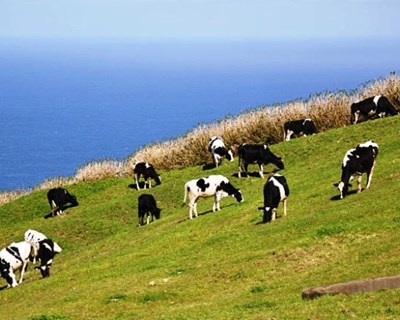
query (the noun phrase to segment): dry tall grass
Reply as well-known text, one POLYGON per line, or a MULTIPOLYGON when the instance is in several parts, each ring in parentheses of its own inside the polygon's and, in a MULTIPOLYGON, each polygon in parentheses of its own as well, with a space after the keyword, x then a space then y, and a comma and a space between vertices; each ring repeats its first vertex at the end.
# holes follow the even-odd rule
POLYGON ((333 128, 345 126, 350 124, 350 103, 375 95, 386 95, 396 108, 400 110, 400 77, 395 74, 391 74, 387 77, 363 84, 360 88, 349 93, 344 91, 334 92, 327 92, 311 95, 308 99, 294 101, 272 106, 265 106, 245 112, 234 117, 229 117, 218 122, 197 127, 187 134, 176 139, 148 145, 136 151, 124 161, 107 160, 93 162, 79 168, 73 178, 60 178, 48 180, 30 190, 21 190, 0 193, 0 205, 36 190, 40 190, 69 185, 83 181, 89 181, 102 179, 110 177, 124 177, 132 175, 133 164, 138 161, 145 161, 153 164, 157 170, 168 170, 212 162, 207 148, 210 137, 215 135, 222 136, 227 146, 236 146, 243 142, 252 143, 264 143, 273 144, 283 141, 283 125, 286 121, 308 117, 313 119, 320 132, 333 128))

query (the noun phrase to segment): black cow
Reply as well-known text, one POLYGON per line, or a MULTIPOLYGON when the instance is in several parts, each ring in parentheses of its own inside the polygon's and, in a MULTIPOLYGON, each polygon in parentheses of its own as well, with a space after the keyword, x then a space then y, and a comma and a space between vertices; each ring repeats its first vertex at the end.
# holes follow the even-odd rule
POLYGON ((311 119, 307 118, 306 119, 287 121, 284 125, 284 140, 288 142, 293 134, 297 136, 301 135, 305 136, 315 134, 318 132, 314 123, 311 119))
POLYGON ((370 185, 372 179, 373 171, 378 153, 378 146, 375 142, 371 141, 367 141, 366 143, 360 144, 355 148, 348 150, 345 155, 343 160, 342 167, 342 173, 340 182, 334 184, 339 190, 341 199, 347 195, 349 186, 351 186, 349 183, 352 179, 354 175, 358 175, 358 192, 361 192, 361 181, 362 173, 366 172, 367 176, 367 181, 365 189, 369 189, 370 185))
POLYGON ((396 115, 399 113, 390 102, 386 96, 377 95, 352 104, 351 107, 351 121, 355 124, 358 122, 360 115, 364 118, 368 119, 370 116, 374 116, 383 117, 391 115, 396 115))
POLYGON ((156 219, 160 219, 160 213, 161 209, 158 208, 157 205, 155 198, 152 195, 148 194, 143 194, 138 197, 138 222, 139 226, 143 225, 145 216, 147 216, 147 222, 145 223, 150 224, 150 218, 152 222, 155 216, 156 219))
POLYGON ((264 178, 263 171, 263 166, 269 163, 273 163, 280 169, 284 169, 284 165, 281 158, 274 155, 269 149, 267 145, 248 144, 244 143, 239 146, 238 150, 239 158, 239 171, 238 176, 240 179, 242 171, 247 174, 249 164, 259 164, 259 174, 261 178, 264 178))
POLYGON ((287 213, 286 202, 289 195, 289 188, 285 177, 277 173, 276 172, 273 176, 269 177, 267 181, 264 186, 263 192, 264 198, 264 206, 258 209, 263 210, 263 223, 269 222, 275 220, 276 216, 277 209, 280 202, 283 202, 284 217, 287 213))
POLYGON ((220 161, 225 157, 228 161, 233 162, 234 158, 233 154, 231 150, 227 149, 222 138, 217 136, 212 136, 214 137, 211 137, 208 145, 208 149, 211 154, 212 154, 215 167, 218 167, 220 161))
POLYGON ((137 190, 140 190, 139 181, 140 177, 143 176, 145 181, 144 182, 144 187, 146 190, 147 184, 150 189, 151 187, 151 179, 155 180, 156 184, 161 184, 161 179, 152 165, 146 162, 137 162, 136 164, 135 162, 133 169, 134 173, 134 177, 137 190))
POLYGON ((51 211, 51 212, 43 218, 47 218, 46 219, 52 216, 62 214, 64 209, 71 207, 78 206, 79 204, 75 196, 70 194, 66 189, 62 188, 55 188, 48 191, 47 196, 51 211), (68 206, 66 205, 69 204, 68 206))
POLYGON ((55 242, 49 238, 39 241, 39 248, 37 257, 40 261, 41 265, 37 267, 35 267, 36 270, 40 270, 41 274, 43 278, 51 276, 50 275, 50 268, 52 264, 55 255, 61 252, 62 250, 60 246, 55 242))

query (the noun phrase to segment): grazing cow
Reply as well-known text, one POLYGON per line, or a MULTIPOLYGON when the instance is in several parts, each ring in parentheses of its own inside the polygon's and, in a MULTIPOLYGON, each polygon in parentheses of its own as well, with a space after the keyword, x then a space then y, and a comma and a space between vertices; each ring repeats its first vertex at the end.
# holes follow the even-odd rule
POLYGON ((208 145, 208 149, 211 154, 212 154, 215 167, 218 167, 220 160, 221 162, 224 156, 228 161, 232 162, 234 161, 234 157, 232 151, 227 149, 224 143, 222 138, 217 136, 212 136, 214 137, 211 137, 208 145))
POLYGON ((245 172, 247 177, 248 165, 257 163, 259 166, 259 174, 261 178, 264 178, 263 171, 263 166, 269 163, 273 163, 280 169, 284 169, 284 165, 281 158, 274 155, 269 149, 267 145, 248 144, 244 143, 239 146, 238 150, 239 158, 239 168, 238 177, 240 178, 242 172, 245 172))
POLYGON ((351 119, 355 125, 358 121, 360 116, 361 115, 366 118, 370 116, 375 115, 379 117, 384 117, 390 115, 396 115, 399 113, 393 106, 390 102, 386 96, 377 95, 352 104, 351 107, 351 119))
POLYGON ((69 207, 73 207, 79 205, 75 196, 70 194, 66 189, 62 188, 55 188, 48 191, 47 196, 51 211, 51 212, 43 218, 47 218, 46 219, 52 216, 59 215, 63 213, 63 210, 67 208, 67 204, 69 204, 68 208, 69 207))
POLYGON ((311 119, 307 118, 308 119, 303 119, 299 120, 289 121, 284 124, 284 140, 288 142, 293 134, 297 136, 301 135, 305 136, 315 134, 318 132, 314 123, 311 119))
POLYGON ((184 203, 186 202, 187 194, 189 195, 189 218, 193 219, 193 212, 196 218, 198 216, 197 209, 197 200, 201 197, 205 198, 213 196, 215 197, 213 207, 213 211, 220 210, 219 202, 223 197, 227 197, 229 195, 235 198, 239 202, 243 202, 243 198, 240 190, 235 188, 230 182, 229 179, 221 175, 211 175, 205 178, 190 180, 185 184, 184 203))
POLYGON ((161 184, 161 179, 159 175, 157 173, 152 165, 146 162, 136 162, 133 167, 135 182, 137 190, 140 190, 139 181, 140 177, 143 176, 145 181, 144 182, 144 188, 146 188, 147 184, 150 189, 151 187, 151 179, 154 179, 157 184, 161 184))
POLYGON ((347 151, 344 157, 342 165, 342 173, 340 182, 333 184, 339 189, 340 193, 340 198, 343 199, 347 195, 349 186, 352 186, 348 183, 353 179, 354 175, 358 175, 358 192, 361 192, 361 183, 362 173, 367 173, 367 181, 365 189, 369 189, 378 152, 378 145, 372 141, 368 141, 364 143, 357 145, 357 147, 347 151))
POLYGON ((152 222, 155 216, 156 220, 160 218, 160 213, 161 209, 158 208, 157 205, 155 198, 151 195, 149 194, 143 194, 138 197, 138 220, 139 220, 138 224, 139 226, 143 225, 144 218, 147 214, 147 224, 150 224, 150 218, 152 222))
POLYGON ((286 202, 289 195, 289 188, 285 177, 277 173, 276 172, 273 176, 269 177, 267 181, 264 186, 263 192, 264 198, 264 206, 258 209, 263 210, 263 223, 269 222, 275 220, 276 216, 277 209, 280 202, 283 202, 284 217, 287 213, 286 202))
POLYGON ((24 237, 25 241, 31 245, 32 246, 32 250, 33 264, 34 262, 35 264, 39 249, 39 242, 47 238, 45 235, 35 230, 32 230, 30 229, 25 232, 24 237))
POLYGON ((40 267, 35 267, 35 269, 40 270, 41 274, 43 278, 51 276, 50 275, 50 268, 52 264, 55 255, 61 252, 62 250, 60 246, 55 242, 49 238, 39 241, 38 259, 39 259, 41 263, 40 267))
POLYGON ((11 287, 15 287, 19 284, 21 284, 23 279, 24 273, 26 269, 31 251, 31 245, 25 241, 21 241, 23 242, 13 243, 0 251, 0 269, 1 277, 5 279, 8 284, 7 288, 11 287), (16 280, 15 271, 20 270, 20 278, 18 283, 16 280))

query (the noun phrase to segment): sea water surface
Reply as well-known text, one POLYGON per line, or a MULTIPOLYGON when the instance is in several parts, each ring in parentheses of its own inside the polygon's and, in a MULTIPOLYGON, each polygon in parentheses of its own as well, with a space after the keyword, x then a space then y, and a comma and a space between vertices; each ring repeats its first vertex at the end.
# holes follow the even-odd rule
POLYGON ((125 158, 143 145, 179 136, 201 123, 207 123, 257 107, 310 96, 321 91, 352 90, 364 82, 386 76, 391 72, 400 70, 400 39, 302 40, 272 40, 248 42, 232 41, 195 42, 85 41, 0 39, 0 191, 31 187, 49 178, 73 175, 79 167, 96 160, 125 158))

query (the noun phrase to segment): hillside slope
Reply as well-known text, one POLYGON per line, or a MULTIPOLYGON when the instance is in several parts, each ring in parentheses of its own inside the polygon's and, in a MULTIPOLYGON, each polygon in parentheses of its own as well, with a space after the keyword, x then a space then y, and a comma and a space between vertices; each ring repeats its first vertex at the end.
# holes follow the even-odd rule
MULTIPOLYGON (((288 203, 288 216, 269 224, 259 224, 262 213, 256 209, 262 203, 262 190, 265 180, 253 177, 237 179, 237 162, 224 164, 218 169, 204 170, 200 166, 161 173, 163 184, 146 191, 137 191, 129 187, 134 179, 110 179, 67 186, 77 197, 81 205, 67 210, 64 215, 46 220, 42 218, 49 211, 45 191, 35 192, 0 207, 1 237, 3 247, 13 241, 21 241, 27 228, 39 230, 59 243, 64 251, 54 259, 51 278, 41 280, 39 272, 29 268, 22 285, 13 289, 0 291, 1 316, 5 319, 258 319, 341 319, 354 318, 394 319, 400 315, 399 289, 347 296, 324 297, 313 301, 303 301, 300 294, 304 288, 343 281, 398 274, 400 259, 398 248, 400 237, 400 202, 397 197, 400 185, 400 144, 397 138, 400 125, 400 116, 332 130, 325 133, 271 146, 271 150, 284 158, 285 168, 281 173, 287 177, 291 191, 288 203), (345 151, 369 139, 376 141, 380 149, 371 189, 360 194, 352 193, 343 200, 337 201, 338 190, 331 185, 340 179, 340 167, 345 151), (187 206, 181 207, 185 181, 215 173, 225 174, 236 187, 241 188, 246 202, 238 203, 232 198, 222 199, 220 212, 211 213, 212 199, 199 199, 199 217, 189 222, 187 206), (143 227, 137 227, 137 196, 143 193, 153 193, 162 209, 160 220, 143 227)), ((264 170, 270 171, 275 168, 269 164, 264 170)))

